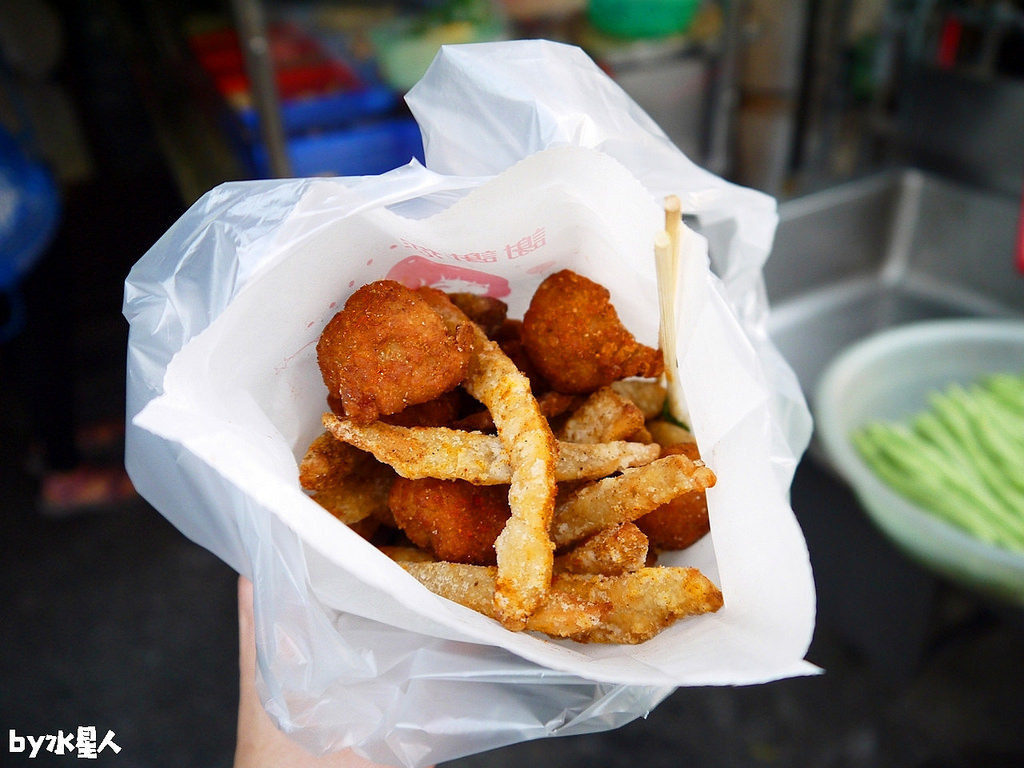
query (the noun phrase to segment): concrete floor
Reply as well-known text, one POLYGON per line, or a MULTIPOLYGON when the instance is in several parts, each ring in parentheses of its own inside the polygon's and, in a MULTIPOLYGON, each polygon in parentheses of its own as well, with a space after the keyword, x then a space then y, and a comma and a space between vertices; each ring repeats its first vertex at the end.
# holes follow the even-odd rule
MULTIPOLYGON (((1024 765, 1024 622, 1021 612, 989 604, 950 585, 938 583, 890 549, 866 523, 850 496, 809 462, 798 473, 793 503, 807 535, 819 588, 819 623, 809 659, 825 669, 824 675, 753 687, 679 690, 646 718, 609 733, 528 743, 454 761, 451 768, 673 766, 682 764, 727 768, 764 765, 803 768, 958 768, 1024 765)), ((237 704, 235 575, 222 563, 184 538, 142 500, 65 521, 46 520, 35 511, 35 482, 25 468, 34 428, 4 351, 0 361, 0 541, 0 723, 5 733, 42 735, 94 724, 100 735, 112 730, 122 751, 96 763, 120 766, 214 768, 231 765, 237 704)), ((74 400, 83 421, 120 417, 123 408, 125 323, 120 315, 121 285, 128 268, 179 214, 181 204, 145 125, 129 119, 122 127, 136 151, 134 162, 118 162, 126 143, 111 140, 109 113, 99 111, 98 176, 69 199, 67 214, 79 255, 67 265, 73 280, 71 337, 77 371, 74 400)), ((29 758, 11 753, 6 740, 0 746, 0 765, 68 765, 70 757, 29 758)), ((111 83, 127 83, 107 71, 102 80, 105 103, 117 103, 111 83)))

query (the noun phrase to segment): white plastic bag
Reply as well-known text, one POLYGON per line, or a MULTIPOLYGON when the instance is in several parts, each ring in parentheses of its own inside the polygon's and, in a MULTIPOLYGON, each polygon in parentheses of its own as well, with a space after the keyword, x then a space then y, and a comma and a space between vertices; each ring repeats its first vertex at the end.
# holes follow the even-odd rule
POLYGON ((644 715, 678 686, 757 683, 815 671, 803 660, 814 625, 814 593, 806 549, 787 499, 793 470, 809 439, 810 420, 795 378, 767 340, 760 271, 775 228, 775 202, 758 193, 728 184, 697 167, 577 48, 537 40, 446 47, 407 99, 424 133, 427 169, 415 163, 379 177, 228 183, 200 199, 135 266, 126 281, 125 313, 130 322, 127 467, 140 493, 184 533, 254 581, 260 692, 270 713, 283 729, 316 753, 350 746, 371 760, 413 768, 528 739, 606 730, 644 715), (489 619, 437 597, 307 498, 297 483, 297 461, 319 429, 325 394, 313 350, 321 328, 358 285, 386 276, 499 295, 519 318, 539 280, 560 267, 570 267, 608 286, 619 315, 643 343, 656 344, 658 324, 652 243, 666 193, 676 193, 705 238, 688 232, 686 270, 678 306, 680 371, 695 434, 719 482, 709 494, 713 534, 667 562, 697 565, 723 588, 726 604, 718 613, 681 622, 641 646, 580 645, 506 631, 489 619), (708 239, 717 277, 709 268, 708 239))

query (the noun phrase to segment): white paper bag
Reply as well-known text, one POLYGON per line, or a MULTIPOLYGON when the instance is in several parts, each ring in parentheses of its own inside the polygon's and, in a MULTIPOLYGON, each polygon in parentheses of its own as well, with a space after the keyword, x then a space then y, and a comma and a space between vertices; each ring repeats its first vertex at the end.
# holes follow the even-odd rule
POLYGON ((644 715, 678 686, 752 684, 815 671, 803 660, 814 626, 814 590, 804 542, 787 501, 792 472, 809 439, 810 420, 795 378, 767 340, 761 272, 775 226, 774 202, 758 193, 728 184, 693 165, 579 49, 536 40, 446 47, 408 99, 425 135, 427 169, 415 163, 379 177, 226 183, 200 199, 137 264, 126 281, 125 314, 130 320, 127 467, 141 494, 183 532, 254 581, 260 692, 277 723, 318 753, 351 746, 371 760, 414 768, 527 739, 606 730, 644 715), (722 588, 726 604, 718 613, 683 621, 638 646, 584 645, 507 631, 497 623, 432 594, 307 497, 297 483, 297 462, 320 427, 326 392, 316 364, 314 345, 324 325, 356 287, 381 277, 497 296, 520 318, 537 283, 556 269, 571 268, 607 286, 620 317, 641 342, 656 345, 658 324, 652 236, 663 224, 661 201, 666 193, 679 194, 699 235, 687 231, 684 282, 678 301, 680 378, 702 454, 719 479, 708 495, 713 533, 665 563, 697 565, 722 588))

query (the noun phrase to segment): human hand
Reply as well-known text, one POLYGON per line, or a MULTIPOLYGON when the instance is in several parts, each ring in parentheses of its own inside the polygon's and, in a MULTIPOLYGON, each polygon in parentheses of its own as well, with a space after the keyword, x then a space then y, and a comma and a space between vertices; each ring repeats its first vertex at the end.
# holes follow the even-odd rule
POLYGON ((235 768, 327 768, 383 768, 348 749, 325 756, 314 756, 278 729, 270 718, 259 699, 255 685, 256 653, 252 582, 241 576, 238 583, 239 629, 239 656, 240 676, 237 738, 234 764, 235 768))

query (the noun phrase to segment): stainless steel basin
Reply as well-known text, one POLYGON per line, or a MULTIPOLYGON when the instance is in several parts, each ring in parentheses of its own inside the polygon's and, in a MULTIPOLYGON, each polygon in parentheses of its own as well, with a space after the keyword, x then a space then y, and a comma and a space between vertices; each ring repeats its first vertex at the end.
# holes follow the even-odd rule
MULTIPOLYGON (((814 389, 825 366, 849 344, 877 330, 917 320, 958 316, 1024 316, 1024 277, 1014 269, 1014 249, 1019 200, 960 186, 913 170, 883 174, 782 203, 775 244, 764 270, 770 304, 769 333, 795 370, 814 411, 814 389)), ((829 467, 814 438, 805 457, 798 465, 792 488, 793 507, 807 540, 818 594, 818 623, 826 625, 893 679, 915 668, 927 648, 930 607, 938 592, 935 577, 905 557, 869 521, 852 492, 829 467)))
POLYGON ((903 170, 845 184, 779 204, 780 220, 771 256, 765 267, 766 286, 771 305, 769 333, 793 368, 809 398, 827 362, 847 345, 881 328, 918 320, 958 316, 1024 316, 1024 276, 1014 268, 1014 243, 1018 225, 1019 201, 1010 197, 969 188, 913 170, 903 170))

